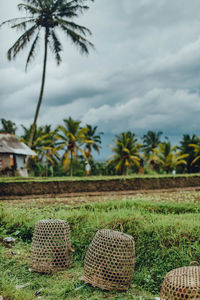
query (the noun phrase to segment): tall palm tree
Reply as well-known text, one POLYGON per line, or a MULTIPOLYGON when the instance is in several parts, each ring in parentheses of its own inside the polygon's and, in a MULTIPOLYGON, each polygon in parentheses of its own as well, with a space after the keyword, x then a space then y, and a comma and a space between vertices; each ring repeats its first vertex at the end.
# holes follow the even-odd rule
POLYGON ((140 164, 140 161, 139 150, 141 146, 140 144, 137 144, 137 140, 135 134, 134 134, 129 131, 128 132, 124 132, 119 135, 116 135, 115 145, 116 146, 112 147, 112 152, 116 153, 110 157, 112 158, 108 163, 108 165, 112 165, 114 166, 116 171, 118 171, 121 175, 126 174, 128 173, 128 169, 134 167, 135 167, 139 168, 140 164))
POLYGON ((153 131, 148 131, 147 134, 144 135, 142 139, 143 139, 143 147, 145 155, 149 156, 149 155, 153 153, 155 148, 159 145, 161 141, 160 142, 160 138, 162 134, 162 132, 160 131, 157 132, 153 131))
POLYGON ((103 133, 104 132, 96 133, 97 127, 97 126, 92 127, 91 125, 87 124, 86 123, 86 128, 88 129, 85 135, 88 141, 85 145, 86 150, 86 154, 87 158, 92 158, 92 150, 94 150, 99 153, 100 152, 101 136, 103 133))
POLYGON ((33 40, 26 62, 26 70, 35 55, 36 49, 39 43, 41 33, 43 32, 44 36, 44 51, 43 68, 41 86, 40 92, 30 136, 29 145, 31 148, 38 116, 43 97, 45 80, 48 48, 48 46, 55 56, 56 61, 59 66, 61 59, 60 53, 62 50, 62 46, 55 29, 60 29, 71 39, 72 43, 78 47, 82 53, 88 54, 89 46, 94 46, 85 38, 87 34, 91 34, 90 30, 83 26, 77 24, 72 21, 73 18, 78 17, 79 13, 82 13, 89 8, 89 7, 83 3, 85 2, 94 0, 23 0, 23 3, 18 4, 18 9, 23 10, 30 15, 23 18, 16 18, 3 22, 2 25, 7 23, 11 25, 11 28, 23 30, 23 34, 19 37, 12 47, 8 50, 7 54, 8 60, 14 59, 27 45, 32 40, 33 40))
POLYGON ((61 146, 59 147, 64 150, 63 159, 63 163, 65 170, 70 162, 70 176, 74 175, 73 174, 73 157, 77 158, 78 151, 80 151, 85 158, 86 158, 85 152, 81 147, 82 143, 87 143, 91 142, 86 139, 86 134, 88 130, 87 128, 81 128, 80 126, 81 122, 80 121, 76 121, 69 117, 68 119, 64 119, 64 126, 58 126, 58 131, 57 138, 61 141, 57 143, 61 146))

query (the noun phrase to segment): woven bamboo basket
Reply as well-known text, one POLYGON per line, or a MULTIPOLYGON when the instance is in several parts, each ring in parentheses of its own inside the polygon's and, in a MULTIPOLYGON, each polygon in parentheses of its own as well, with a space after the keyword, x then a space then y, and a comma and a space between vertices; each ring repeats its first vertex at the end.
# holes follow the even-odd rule
POLYGON ((200 299, 200 266, 187 266, 189 267, 184 267, 175 269, 169 272, 165 277, 161 290, 161 300, 173 300, 194 299, 200 299))
POLYGON ((33 238, 31 250, 31 266, 34 271, 45 273, 49 273, 67 269, 72 266, 73 260, 73 250, 71 247, 70 232, 70 228, 67 222, 61 220, 45 219, 40 221, 36 223, 33 238))
POLYGON ((126 290, 130 286, 132 279, 134 271, 135 253, 135 245, 133 237, 129 235, 119 232, 107 229, 102 229, 97 232, 90 245, 86 254, 84 265, 84 274, 83 279, 86 283, 90 283, 91 285, 96 286, 104 290, 126 290))

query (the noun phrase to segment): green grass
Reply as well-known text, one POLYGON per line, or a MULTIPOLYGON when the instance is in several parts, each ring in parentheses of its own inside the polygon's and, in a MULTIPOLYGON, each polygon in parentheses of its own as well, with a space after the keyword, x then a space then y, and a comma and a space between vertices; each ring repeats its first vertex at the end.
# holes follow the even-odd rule
POLYGON ((102 290, 84 284, 80 279, 84 270, 79 262, 75 262, 73 268, 68 270, 51 275, 45 274, 41 274, 31 271, 28 268, 30 251, 30 245, 19 243, 14 247, 12 251, 20 251, 20 254, 10 255, 10 250, 4 250, 2 254, 5 258, 2 265, 1 294, 11 299, 22 300, 37 299, 35 295, 37 291, 41 291, 42 299, 50 299, 54 300, 61 299, 90 299, 94 300, 105 299, 139 299, 139 295, 143 297, 142 299, 154 299, 149 293, 136 289, 133 284, 127 292, 122 293, 101 291, 102 290), (17 290, 16 286, 27 284, 29 286, 17 290))
POLYGON ((171 178, 178 177, 191 177, 198 176, 199 178, 200 174, 198 173, 194 173, 196 174, 178 174, 174 175, 170 174, 154 174, 156 175, 148 174, 150 175, 142 174, 136 174, 130 175, 124 176, 126 175, 121 176, 117 175, 113 176, 89 176, 77 177, 73 176, 73 177, 68 176, 58 177, 0 177, 0 182, 4 183, 9 182, 29 182, 34 181, 38 182, 55 181, 86 181, 107 180, 105 181, 112 180, 127 180, 137 178, 168 178, 173 177, 171 178))
POLYGON ((159 295, 161 284, 167 272, 174 268, 188 265, 194 261, 200 262, 200 192, 192 196, 188 191, 186 195, 177 193, 178 202, 164 197, 152 201, 150 197, 124 199, 120 201, 111 201, 72 206, 61 203, 38 207, 24 204, 3 203, 0 207, 0 237, 11 235, 18 240, 12 250, 1 246, 0 271, 3 275, 0 284, 0 293, 12 299, 36 299, 34 293, 42 288, 41 295, 43 299, 155 299, 150 295, 159 295), (132 287, 125 293, 105 292, 82 283, 79 278, 82 274, 85 253, 95 233, 102 228, 108 228, 124 232, 133 236, 136 244, 136 263, 132 287), (30 251, 31 241, 35 223, 39 220, 46 218, 58 218, 70 222, 72 243, 75 250, 75 264, 72 269, 53 275, 43 275, 29 271, 30 251), (29 286, 16 291, 16 286, 29 282, 29 286), (20 251, 17 255, 10 255, 11 250, 15 252, 20 251))

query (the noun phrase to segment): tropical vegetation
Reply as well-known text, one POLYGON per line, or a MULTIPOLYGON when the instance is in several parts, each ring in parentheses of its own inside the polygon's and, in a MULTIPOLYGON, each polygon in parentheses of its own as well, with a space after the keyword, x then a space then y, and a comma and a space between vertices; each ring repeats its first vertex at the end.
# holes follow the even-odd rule
MULTIPOLYGON (((103 132, 99 132, 97 126, 93 126, 89 124, 83 125, 80 120, 75 120, 71 117, 63 120, 63 123, 54 128, 50 125, 36 126, 34 132, 32 144, 32 149, 38 154, 34 157, 30 157, 28 164, 29 173, 33 176, 81 176, 85 175, 85 163, 89 162, 91 169, 91 174, 96 176, 101 175, 129 175, 137 173, 143 174, 194 173, 200 172, 200 138, 196 135, 183 135, 179 145, 172 145, 168 138, 164 141, 160 141, 161 132, 148 131, 143 137, 137 137, 132 131, 122 132, 114 137, 112 147, 111 145, 112 156, 100 161, 99 157, 100 151, 103 151, 102 146, 102 140, 103 132)), ((2 119, 0 132, 17 133, 18 129, 15 123, 9 120, 2 119)), ((29 128, 21 125, 22 134, 18 136, 21 141, 28 145, 32 129, 32 124, 29 128)))
POLYGON ((70 160, 70 176, 72 176, 73 172, 73 157, 77 159, 78 153, 79 150, 83 156, 86 160, 86 152, 79 146, 83 144, 89 145, 88 144, 92 141, 87 139, 86 134, 88 132, 88 128, 86 127, 81 128, 80 125, 81 121, 76 121, 69 117, 68 119, 64 119, 64 126, 60 125, 58 128, 59 132, 58 131, 57 138, 61 141, 57 143, 60 145, 60 149, 63 149, 64 151, 62 158, 64 168, 66 169, 70 160))
POLYGON ((133 170, 138 170, 138 169, 140 165, 140 159, 139 150, 141 146, 141 145, 137 143, 137 140, 135 134, 134 134, 129 131, 128 131, 115 136, 115 145, 116 146, 112 147, 112 151, 116 154, 112 155, 111 159, 108 163, 109 165, 113 165, 113 166, 117 172, 122 175, 124 174, 128 174, 128 170, 132 169, 133 170))
POLYGON ((15 133, 17 129, 17 127, 15 123, 10 120, 7 120, 3 118, 1 120, 1 125, 2 127, 0 128, 0 132, 15 134, 15 133))

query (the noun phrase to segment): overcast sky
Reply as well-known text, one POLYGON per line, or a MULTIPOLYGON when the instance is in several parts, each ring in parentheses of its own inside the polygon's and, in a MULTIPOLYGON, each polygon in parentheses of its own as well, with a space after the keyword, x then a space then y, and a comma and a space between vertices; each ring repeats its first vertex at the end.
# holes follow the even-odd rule
MULTIPOLYGON (((95 50, 91 50, 89 56, 82 56, 76 48, 64 36, 60 35, 63 43, 62 62, 58 68, 53 57, 49 54, 44 97, 38 121, 38 125, 50 124, 54 127, 70 116, 75 119, 81 120, 83 126, 87 123, 98 127, 98 131, 104 131, 104 147, 101 154, 105 158, 109 153, 109 149, 105 146, 110 143, 115 134, 125 131, 130 130, 140 137, 149 130, 163 131, 163 136, 168 136, 172 142, 178 142, 185 133, 200 135, 200 0, 194 0, 106 0, 98 0, 89 2, 90 8, 84 15, 74 21, 89 28, 93 34, 89 39, 95 44, 95 50)), ((39 93, 41 79, 43 52, 42 42, 35 60, 25 73, 25 60, 29 47, 14 61, 8 62, 6 56, 6 52, 20 34, 7 26, 0 29, 1 46, 0 51, 0 118, 10 119, 18 125, 23 124, 28 127, 33 120, 39 93)), ((0 22, 18 16, 23 16, 17 9, 18 0, 0 0, 0 22)))

